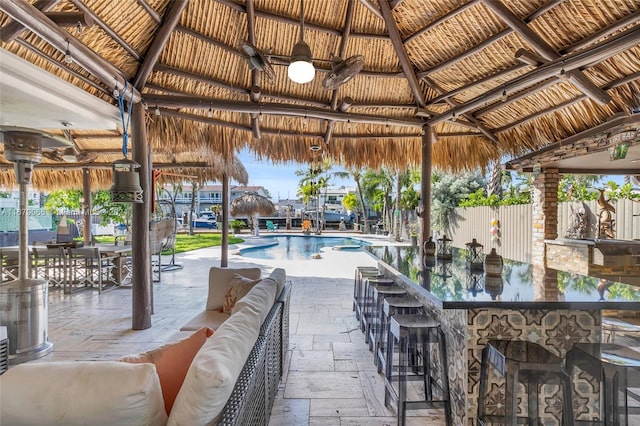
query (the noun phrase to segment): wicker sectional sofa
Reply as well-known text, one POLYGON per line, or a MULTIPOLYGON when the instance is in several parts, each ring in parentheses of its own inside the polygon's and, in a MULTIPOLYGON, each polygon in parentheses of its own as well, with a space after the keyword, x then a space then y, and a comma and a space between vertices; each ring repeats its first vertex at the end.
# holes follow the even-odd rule
MULTIPOLYGON (((256 280, 247 294, 236 302, 232 312, 224 318, 218 315, 220 308, 209 309, 195 318, 205 326, 196 331, 185 330, 175 336, 180 339, 148 353, 117 361, 77 361, 28 363, 12 367, 0 379, 0 421, 2 425, 191 425, 267 425, 282 373, 288 343, 290 286, 283 269, 277 268, 267 277, 256 280), (176 389, 175 401, 166 407, 166 372, 173 374, 181 362, 186 360, 185 375, 176 389), (213 335, 203 319, 209 316, 218 317, 212 323, 213 335)), ((211 268, 207 308, 213 308, 230 287, 232 277, 243 270, 211 268)), ((193 319, 186 326, 194 326, 193 319)))

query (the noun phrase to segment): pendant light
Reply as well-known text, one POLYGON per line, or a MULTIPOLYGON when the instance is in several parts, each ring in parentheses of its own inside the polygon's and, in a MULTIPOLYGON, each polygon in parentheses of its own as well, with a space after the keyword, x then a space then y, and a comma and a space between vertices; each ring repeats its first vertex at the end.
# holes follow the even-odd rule
POLYGON ((315 69, 312 62, 311 55, 311 51, 309 45, 304 40, 304 5, 303 0, 301 0, 301 12, 300 16, 301 20, 300 29, 300 36, 299 40, 293 48, 291 56, 291 61, 288 67, 288 77, 293 81, 300 84, 304 84, 313 80, 315 76, 315 69))

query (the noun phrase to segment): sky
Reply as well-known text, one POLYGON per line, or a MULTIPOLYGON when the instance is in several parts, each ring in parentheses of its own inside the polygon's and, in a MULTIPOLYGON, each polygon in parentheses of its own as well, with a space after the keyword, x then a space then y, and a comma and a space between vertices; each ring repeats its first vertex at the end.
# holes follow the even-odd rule
MULTIPOLYGON (((273 165, 270 160, 256 160, 253 154, 247 151, 243 151, 238 156, 240 160, 244 165, 249 175, 249 186, 261 186, 269 191, 274 202, 280 199, 291 198, 295 200, 300 179, 295 173, 298 170, 307 170, 310 165, 297 163, 283 164, 273 165)), ((331 187, 338 187, 343 186, 352 187, 356 185, 351 178, 346 180, 332 177, 329 182, 331 187)))

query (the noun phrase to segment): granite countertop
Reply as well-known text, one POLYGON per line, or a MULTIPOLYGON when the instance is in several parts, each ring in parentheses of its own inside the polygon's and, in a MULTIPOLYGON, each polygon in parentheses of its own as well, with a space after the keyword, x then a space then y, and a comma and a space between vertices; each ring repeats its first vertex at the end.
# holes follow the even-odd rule
POLYGON ((418 291, 440 303, 444 309, 463 309, 489 307, 524 309, 595 309, 640 310, 640 287, 557 270, 536 268, 532 265, 505 259, 502 274, 498 277, 488 276, 482 271, 468 271, 463 257, 463 250, 453 249, 453 260, 446 262, 435 259, 428 264, 423 277, 420 271, 418 247, 404 247, 387 250, 383 247, 368 247, 367 250, 381 261, 391 273, 408 285, 413 285, 418 291))

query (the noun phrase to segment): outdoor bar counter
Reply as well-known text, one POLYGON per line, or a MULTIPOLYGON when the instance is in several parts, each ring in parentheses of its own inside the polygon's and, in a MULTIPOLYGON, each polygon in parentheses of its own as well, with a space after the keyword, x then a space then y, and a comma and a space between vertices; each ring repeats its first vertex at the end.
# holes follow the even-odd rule
MULTIPOLYGON (((640 311, 640 287, 549 269, 536 268, 532 265, 505 260, 501 277, 489 277, 482 271, 470 271, 466 266, 462 250, 453 249, 453 260, 430 259, 425 264, 424 272, 420 272, 420 259, 417 247, 366 247, 367 251, 377 258, 379 269, 394 279, 422 301, 428 313, 439 321, 446 336, 450 387, 454 424, 476 425, 478 383, 482 350, 489 339, 524 340, 538 343, 562 358, 575 343, 601 342, 603 311, 640 311)), ((598 395, 582 395, 589 400, 574 414, 579 418, 591 418, 598 411, 598 395)), ((544 424, 558 424, 559 413, 548 413, 541 407, 541 416, 548 416, 544 424)), ((558 389, 554 387, 542 388, 541 402, 545 391, 554 392, 546 396, 553 398, 558 389)))

